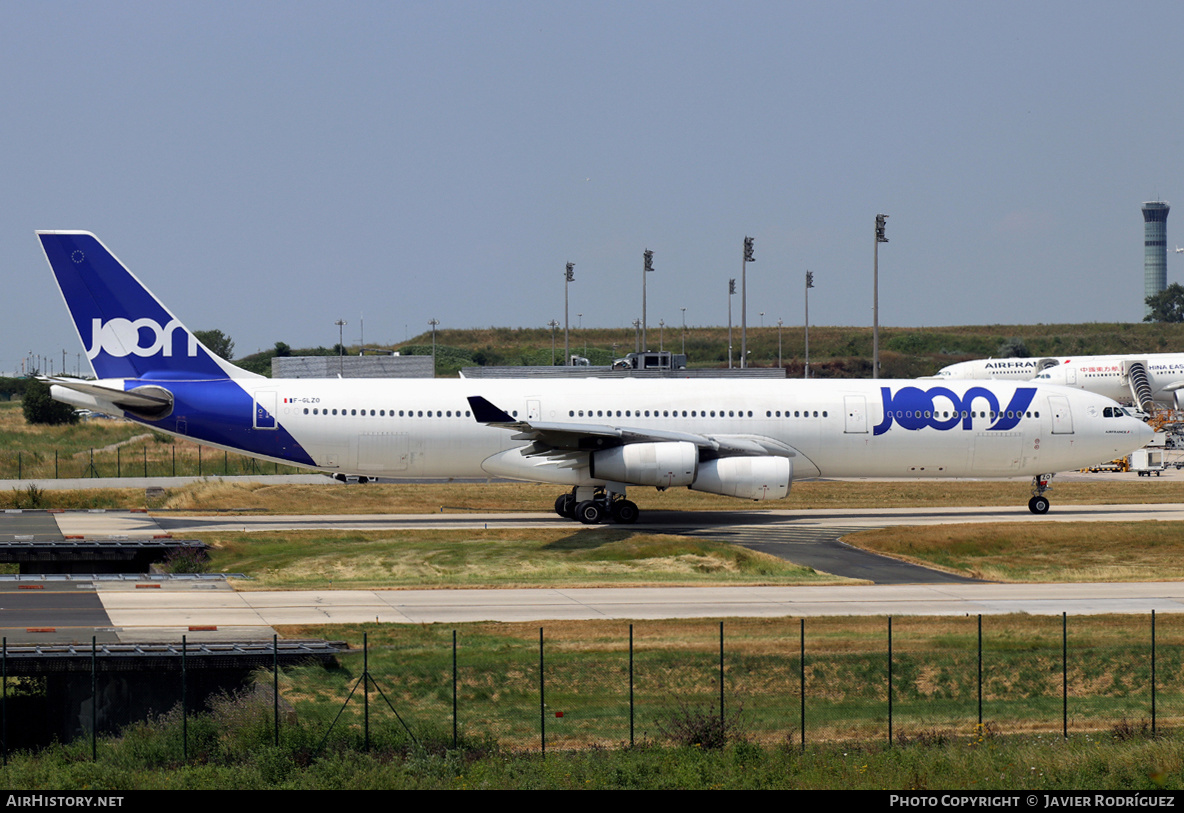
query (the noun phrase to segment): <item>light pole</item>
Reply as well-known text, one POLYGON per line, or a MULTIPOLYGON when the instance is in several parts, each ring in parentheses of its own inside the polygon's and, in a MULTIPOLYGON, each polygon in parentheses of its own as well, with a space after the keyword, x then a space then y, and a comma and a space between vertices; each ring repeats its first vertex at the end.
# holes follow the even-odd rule
POLYGON ((660 353, 664 348, 664 319, 660 319, 659 326, 660 324, 660 353))
POLYGON ((733 349, 732 326, 732 316, 731 299, 735 292, 735 279, 731 278, 728 284, 728 368, 732 370, 733 364, 733 349))
POLYGON ((646 249, 643 253, 643 302, 641 322, 641 344, 640 349, 648 350, 648 344, 646 336, 647 317, 646 306, 647 308, 646 293, 647 274, 654 270, 652 263, 653 251, 646 249))
POLYGON ((779 318, 777 323, 778 327, 778 367, 782 369, 782 331, 783 321, 779 318))
POLYGON ((566 264, 565 279, 565 320, 564 324, 565 330, 565 366, 570 365, 571 361, 569 346, 568 287, 569 283, 574 280, 574 263, 569 262, 566 264))
POLYGON ((682 315, 682 342, 681 353, 684 357, 686 353, 685 349, 686 327, 686 321, 685 317, 686 311, 686 307, 681 307, 682 315))
MULTIPOLYGON (((582 335, 582 312, 577 314, 578 318, 578 328, 582 335)), ((584 339, 584 351, 583 356, 587 359, 587 340, 585 334, 584 339)))
POLYGON ((809 289, 813 288, 813 273, 807 270, 805 281, 805 355, 804 378, 809 378, 809 330, 808 303, 809 289))
MULTIPOLYGON (((552 366, 555 366, 556 338, 555 333, 559 323, 553 319, 547 324, 552 330, 552 366)), ((565 346, 566 344, 566 336, 565 338, 565 346)))
POLYGON ((635 352, 640 352, 641 344, 640 334, 641 326, 641 320, 635 319, 632 324, 635 328, 635 352))
POLYGON ((748 263, 754 261, 753 250, 754 238, 745 236, 743 246, 742 271, 741 286, 742 308, 741 320, 742 326, 741 368, 747 368, 746 325, 746 267, 748 263))
POLYGON ((436 374, 436 328, 439 323, 434 317, 428 321, 432 329, 432 350, 433 372, 433 378, 436 374))
POLYGON ((873 272, 873 378, 878 379, 880 370, 879 355, 878 293, 878 244, 888 242, 885 233, 886 220, 889 215, 877 214, 875 221, 874 265, 873 272))
POLYGON ((343 378, 343 359, 344 355, 343 334, 343 327, 347 324, 346 320, 339 319, 334 322, 339 328, 339 376, 343 378))

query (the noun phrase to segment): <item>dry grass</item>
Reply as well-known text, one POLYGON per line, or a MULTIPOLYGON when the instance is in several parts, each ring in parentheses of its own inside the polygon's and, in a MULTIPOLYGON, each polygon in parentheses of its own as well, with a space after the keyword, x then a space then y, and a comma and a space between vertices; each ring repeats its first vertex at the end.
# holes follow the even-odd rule
MULTIPOLYGON (((284 514, 405 514, 489 511, 551 512, 560 486, 524 483, 420 483, 349 485, 277 485, 207 481, 169 490, 161 507, 191 510, 260 510, 284 514)), ((943 506, 976 506, 1025 505, 1030 494, 1029 483, 1014 481, 821 481, 796 483, 786 501, 754 503, 682 489, 661 492, 645 488, 631 489, 630 496, 643 511, 668 510, 797 510, 802 509, 943 506)), ((1054 501, 1058 504, 1164 503, 1184 501, 1181 487, 1169 480, 1150 480, 1127 475, 1125 480, 1070 481, 1057 484, 1054 501)))
POLYGON ((212 567, 223 572, 242 572, 252 580, 235 586, 253 590, 316 589, 448 588, 569 586, 590 587, 618 585, 791 584, 851 583, 777 558, 724 543, 659 534, 638 533, 621 527, 565 528, 340 532, 233 533, 200 535, 213 548, 212 567))
POLYGON ((1184 580, 1184 559, 1180 556, 1184 541, 1184 531, 1179 523, 1161 522, 1111 523, 1046 523, 1011 523, 900 527, 862 532, 845 538, 848 543, 861 548, 979 578, 1003 582, 1119 582, 1184 580))

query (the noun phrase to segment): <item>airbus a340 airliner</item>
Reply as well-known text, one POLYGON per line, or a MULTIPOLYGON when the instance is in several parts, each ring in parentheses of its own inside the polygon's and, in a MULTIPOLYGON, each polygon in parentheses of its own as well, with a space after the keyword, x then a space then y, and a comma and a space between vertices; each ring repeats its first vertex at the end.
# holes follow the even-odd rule
POLYGON ((564 379, 560 380, 270 379, 243 370, 214 355, 89 232, 41 231, 38 236, 98 380, 50 378, 54 399, 127 417, 163 432, 265 459, 333 473, 397 478, 491 476, 561 485, 568 489, 555 502, 557 513, 587 523, 636 521, 639 508, 626 497, 627 486, 684 487, 756 501, 786 497, 794 477, 1033 477, 1032 513, 1049 510, 1044 492, 1053 473, 1097 463, 1142 447, 1153 432, 1108 398, 1071 389, 1000 382, 951 382, 919 387, 917 381, 845 380, 564 379))

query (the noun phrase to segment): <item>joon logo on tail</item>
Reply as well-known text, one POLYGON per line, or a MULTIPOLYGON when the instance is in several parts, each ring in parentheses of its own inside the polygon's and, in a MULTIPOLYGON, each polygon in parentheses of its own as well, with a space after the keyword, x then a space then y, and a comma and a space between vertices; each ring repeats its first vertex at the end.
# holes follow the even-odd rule
POLYGON ((874 435, 881 435, 896 424, 907 430, 917 430, 929 427, 943 431, 956 428, 960 422, 962 430, 970 430, 977 411, 986 413, 978 417, 989 417, 993 422, 986 430, 1003 431, 1011 430, 1017 425, 1034 398, 1036 388, 1017 387, 1007 407, 1001 410, 996 393, 983 387, 971 387, 961 396, 945 386, 926 389, 903 387, 893 395, 889 387, 881 387, 885 419, 874 428, 874 435))
POLYGON ((173 357, 175 331, 180 330, 183 340, 187 340, 186 356, 197 357, 197 341, 178 320, 174 319, 164 326, 149 318, 141 318, 134 321, 123 318, 113 318, 104 323, 100 318, 93 318, 91 344, 86 349, 88 359, 93 360, 102 352, 121 358, 130 355, 146 358, 161 353, 166 357, 173 357))

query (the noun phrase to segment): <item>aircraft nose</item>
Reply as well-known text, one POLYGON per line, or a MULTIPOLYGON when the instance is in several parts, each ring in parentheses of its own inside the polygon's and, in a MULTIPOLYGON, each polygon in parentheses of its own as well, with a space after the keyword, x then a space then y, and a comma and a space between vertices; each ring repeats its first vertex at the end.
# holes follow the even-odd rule
POLYGON ((1140 426, 1136 433, 1140 447, 1144 446, 1149 443, 1156 433, 1152 427, 1146 423, 1137 419, 1131 419, 1137 421, 1140 426))

